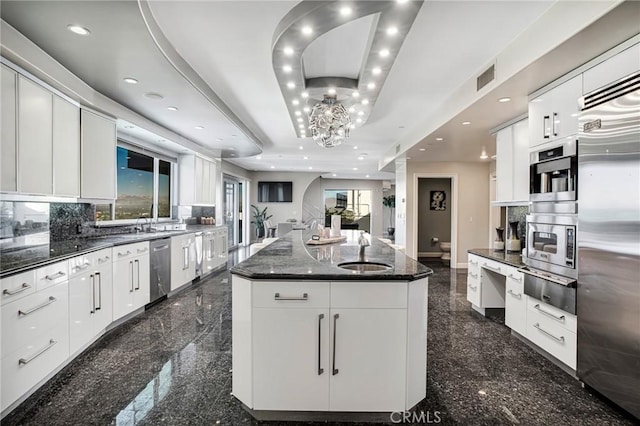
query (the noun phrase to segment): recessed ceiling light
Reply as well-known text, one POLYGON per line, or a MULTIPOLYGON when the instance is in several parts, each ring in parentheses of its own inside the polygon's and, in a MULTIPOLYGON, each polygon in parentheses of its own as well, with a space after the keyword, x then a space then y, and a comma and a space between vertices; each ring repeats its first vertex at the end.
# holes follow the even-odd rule
POLYGON ((426 151, 426 148, 420 148, 419 151, 426 151))
POLYGON ((332 176, 335 177, 338 175, 334 173, 333 172, 332 176))
POLYGON ((298 149, 303 150, 303 146, 302 145, 298 147, 300 148, 298 149))
POLYGON ((375 89, 376 86, 375 83, 371 82, 369 83, 368 83, 367 87, 370 91, 371 90, 375 89))
POLYGON ((200 126, 195 126, 194 128, 198 130, 203 130, 204 128, 205 127, 198 125, 200 126))
POLYGON ((351 106, 348 111, 352 113, 355 112, 355 107, 351 106))
POLYGON ((353 149, 356 150, 358 149, 358 146, 354 146, 353 149))
POLYGON ((460 124, 464 125, 469 125, 472 123, 469 121, 465 121, 460 124))
POLYGON ((359 168, 355 167, 351 170, 357 171, 358 169, 359 168))
POLYGON ((291 81, 287 83, 287 87, 290 89, 294 89, 296 86, 294 82, 291 81))
POLYGON ((395 0, 398 2, 396 3, 403 4, 405 3, 409 0, 395 0))
POLYGON ((296 99, 294 99, 293 101, 292 99, 292 104, 294 105, 298 105, 299 103, 300 102, 296 99))
POLYGON ((357 123, 361 123, 362 121, 362 119, 361 118, 357 118, 356 121, 357 123))
POLYGON ((343 16, 348 16, 352 13, 352 9, 349 7, 345 7, 347 6, 340 8, 340 14, 343 16))
POLYGON ((271 165, 270 168, 273 169, 276 167, 273 165, 271 165))
POLYGON ((310 109, 309 107, 305 107, 304 106, 303 111, 308 113, 309 111, 310 113, 310 109))
POLYGON ((364 157, 362 156, 358 156, 358 160, 364 160, 364 157))
POLYGON ((123 79, 126 83, 133 84, 137 84, 138 82, 138 80, 134 78, 130 77, 128 77, 123 79))
POLYGON ((397 34, 398 30, 397 27, 393 26, 388 28, 387 29, 386 31, 387 35, 393 35, 397 34))
POLYGON ((503 103, 511 101, 511 98, 507 97, 503 97, 503 98, 498 99, 498 102, 503 103))
POLYGON ((365 105, 369 104, 369 100, 368 99, 364 99, 360 102, 364 105, 365 105))
POLYGON ((292 67, 289 65, 284 65, 282 68, 282 70, 286 73, 290 73, 292 71, 292 67))
POLYGON ((257 156, 256 158, 257 160, 261 160, 262 158, 262 156, 257 156))
POLYGON ((288 56, 292 55, 294 52, 293 48, 292 48, 288 46, 283 49, 284 54, 288 56))
POLYGON ((354 91, 352 94, 353 97, 358 98, 360 95, 358 91, 354 91))
POLYGON ((336 92, 335 88, 329 88, 327 92, 328 92, 329 95, 334 95, 336 92))
POLYGON ((311 170, 312 170, 312 166, 309 166, 308 169, 311 170))
POLYGON ((167 107, 168 110, 173 111, 177 111, 178 109, 178 108, 174 106, 171 106, 167 107))
POLYGON ((304 160, 308 160, 308 156, 304 156, 303 158, 304 160))
POLYGON ((296 112, 295 110, 295 115, 297 116, 301 116, 301 111, 297 110, 296 112))
POLYGON ((438 141, 443 141, 443 138, 439 137, 434 140, 438 141))
POLYGON ((377 75, 381 73, 381 69, 378 67, 372 69, 372 73, 375 75, 377 75))
POLYGON ((300 117, 296 120, 300 123, 304 122, 303 121, 303 118, 300 117))
POLYGON ((356 125, 352 123, 350 126, 351 129, 355 129, 356 127, 356 125))
POLYGON ((362 111, 360 111, 356 114, 359 116, 363 116, 364 114, 364 112, 362 111))
POLYGON ((304 129, 305 125, 304 127, 304 124, 299 124, 299 128, 302 129, 304 129))
POLYGON ((366 174, 365 177, 368 178, 371 176, 368 174, 366 174))
POLYGON ((77 25, 69 24, 67 27, 68 30, 76 34, 86 36, 91 34, 90 30, 84 27, 77 25))
POLYGON ((303 30, 301 30, 304 35, 311 35, 313 32, 312 28, 310 26, 306 26, 301 29, 303 30))
POLYGON ((125 125, 124 128, 128 129, 132 129, 136 126, 130 125, 125 125))
POLYGON ((390 53, 388 49, 383 49, 379 51, 379 55, 382 57, 386 57, 389 56, 389 52, 390 53))
POLYGON ((164 96, 158 93, 153 92, 149 92, 142 95, 145 97, 152 100, 160 100, 164 99, 164 96))
POLYGON ((308 98, 309 96, 308 92, 302 92, 301 95, 302 98, 308 98))

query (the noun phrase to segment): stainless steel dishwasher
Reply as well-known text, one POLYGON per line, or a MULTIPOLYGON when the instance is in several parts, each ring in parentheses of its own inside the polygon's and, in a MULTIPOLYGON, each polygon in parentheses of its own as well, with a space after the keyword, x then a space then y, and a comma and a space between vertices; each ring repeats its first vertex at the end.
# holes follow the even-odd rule
POLYGON ((166 297, 171 288, 171 240, 169 237, 150 241, 150 302, 148 306, 154 304, 160 299, 166 297))

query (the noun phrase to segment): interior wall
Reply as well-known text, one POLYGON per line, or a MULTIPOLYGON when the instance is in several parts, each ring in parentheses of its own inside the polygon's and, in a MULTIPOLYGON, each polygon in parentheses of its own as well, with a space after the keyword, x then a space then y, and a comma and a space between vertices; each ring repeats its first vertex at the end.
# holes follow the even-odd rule
POLYGON ((452 203, 451 178, 420 178, 418 182, 418 217, 418 249, 419 257, 423 252, 426 255, 435 253, 440 254, 440 242, 451 242, 451 221, 452 203), (444 192, 445 196, 444 210, 435 210, 431 208, 431 191, 440 191, 444 192), (439 242, 433 242, 434 237, 439 242))
POLYGON ((293 219, 302 220, 304 195, 310 183, 318 178, 318 174, 295 172, 268 172, 256 171, 252 173, 252 180, 250 184, 250 202, 261 210, 267 207, 267 215, 274 215, 270 220, 274 225, 280 222, 284 222, 288 219, 293 219), (292 181, 292 202, 282 202, 258 203, 257 198, 257 186, 260 181, 292 181))
POLYGON ((414 228, 409 228, 409 222, 413 219, 408 216, 408 211, 411 207, 409 194, 411 193, 413 186, 409 186, 409 182, 408 175, 410 177, 408 164, 405 158, 395 159, 395 172, 396 178, 395 193, 396 197, 395 224, 395 244, 406 248, 406 254, 415 259, 417 258, 415 251, 410 251, 408 244, 413 242, 413 238, 408 237, 410 233, 413 232, 414 228))
POLYGON ((227 174, 248 180, 252 180, 252 175, 254 173, 241 167, 224 160, 222 160, 222 173, 227 174))
POLYGON ((407 164, 408 169, 407 174, 408 178, 406 184, 407 188, 406 193, 411 195, 407 198, 406 242, 407 254, 412 257, 416 257, 417 218, 413 217, 415 200, 413 199, 415 174, 422 173, 457 175, 457 190, 456 199, 452 201, 457 204, 458 215, 457 222, 457 241, 451 243, 455 247, 457 264, 451 267, 466 267, 467 251, 474 248, 487 248, 487 237, 489 230, 489 163, 433 162, 412 162, 407 164))

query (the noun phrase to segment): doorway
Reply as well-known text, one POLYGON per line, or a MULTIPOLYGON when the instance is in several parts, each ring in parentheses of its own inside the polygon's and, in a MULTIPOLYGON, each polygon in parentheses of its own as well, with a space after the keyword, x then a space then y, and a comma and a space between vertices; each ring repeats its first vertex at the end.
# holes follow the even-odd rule
POLYGON ((228 228, 228 236, 229 248, 232 249, 244 244, 245 234, 243 227, 243 212, 246 184, 242 181, 234 177, 225 174, 223 177, 223 184, 224 192, 223 203, 225 224, 228 228))
POLYGON ((325 226, 331 226, 331 215, 341 215, 341 225, 342 229, 354 229, 363 230, 370 233, 372 228, 371 218, 372 204, 372 190, 345 189, 330 189, 324 191, 325 217, 325 226))
POLYGON ((416 207, 415 223, 416 229, 416 258, 442 263, 443 265, 455 267, 456 257, 455 253, 456 241, 456 224, 455 219, 456 205, 454 177, 450 176, 417 176, 415 183, 416 199, 415 203, 416 207))

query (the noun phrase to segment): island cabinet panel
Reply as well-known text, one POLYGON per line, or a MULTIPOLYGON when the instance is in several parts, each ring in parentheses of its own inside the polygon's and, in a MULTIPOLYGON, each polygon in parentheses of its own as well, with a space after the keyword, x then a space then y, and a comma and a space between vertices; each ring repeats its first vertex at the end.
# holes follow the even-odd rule
POLYGON ((401 410, 405 405, 406 329, 407 313, 405 309, 350 309, 340 308, 331 310, 330 320, 332 324, 332 342, 336 342, 332 350, 330 385, 330 411, 337 411, 391 412, 401 410))
POLYGON ((301 281, 270 281, 266 282, 261 282, 253 287, 253 307, 296 308, 309 308, 314 307, 329 308, 329 282, 301 281))
POLYGON ((253 317, 254 324, 253 343, 254 353, 253 362, 254 410, 279 410, 286 406, 288 410, 303 411, 327 411, 329 407, 329 378, 331 374, 329 344, 329 309, 313 308, 256 308, 253 317))

